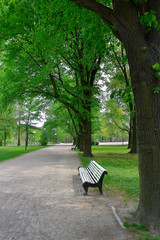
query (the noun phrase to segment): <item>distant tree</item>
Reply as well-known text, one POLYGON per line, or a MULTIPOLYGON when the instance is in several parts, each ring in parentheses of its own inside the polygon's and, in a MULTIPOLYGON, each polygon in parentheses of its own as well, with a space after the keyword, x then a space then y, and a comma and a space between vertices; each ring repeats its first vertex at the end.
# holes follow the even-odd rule
MULTIPOLYGON (((29 130, 30 126, 34 126, 34 121, 37 120, 37 121, 41 119, 41 113, 42 107, 40 102, 39 99, 31 99, 29 98, 22 102, 21 101, 21 105, 17 106, 17 114, 18 114, 16 119, 18 120, 18 124, 20 123, 25 125, 25 130, 26 134, 25 141, 25 150, 27 151, 28 144, 29 138, 29 130)), ((18 133, 19 135, 18 140, 20 137, 20 132, 19 134, 20 129, 20 125, 18 125, 18 133)), ((19 143, 19 140, 18 141, 19 143)))
POLYGON ((7 142, 7 138, 11 138, 10 137, 12 133, 12 129, 15 129, 16 127, 16 122, 14 118, 14 112, 12 106, 8 106, 8 108, 4 109, 1 108, 0 111, 0 133, 1 137, 0 138, 2 143, 3 141, 3 145, 6 146, 7 142))
POLYGON ((111 99, 106 102, 105 120, 104 118, 104 120, 106 124, 108 127, 108 132, 110 136, 110 137, 121 138, 123 142, 123 138, 128 138, 129 133, 130 129, 129 123, 130 117, 129 117, 130 115, 128 111, 127 110, 125 105, 121 103, 119 103, 115 100, 111 99))

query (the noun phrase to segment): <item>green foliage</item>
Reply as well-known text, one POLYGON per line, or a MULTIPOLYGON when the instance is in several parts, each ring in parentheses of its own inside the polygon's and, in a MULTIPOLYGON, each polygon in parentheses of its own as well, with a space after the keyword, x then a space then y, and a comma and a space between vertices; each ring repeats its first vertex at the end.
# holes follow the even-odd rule
POLYGON ((152 66, 155 71, 155 77, 159 79, 160 81, 160 65, 157 63, 156 63, 152 66))
POLYGON ((146 51, 147 49, 147 47, 142 47, 141 49, 142 51, 146 51))
POLYGON ((41 132, 40 144, 43 146, 46 146, 48 142, 48 138, 45 130, 41 132))
POLYGON ((150 235, 152 234, 141 234, 141 237, 139 237, 139 240, 160 240, 160 235, 155 237, 155 236, 150 235))
POLYGON ((16 119, 14 117, 14 112, 15 110, 12 105, 10 105, 6 108, 3 108, 1 104, 0 115, 0 139, 1 143, 0 144, 2 144, 2 141, 4 145, 8 139, 9 140, 11 137, 12 132, 16 130, 16 119))
POLYGON ((160 25, 158 23, 156 16, 156 12, 152 10, 149 12, 145 12, 144 15, 139 18, 140 23, 145 26, 147 27, 147 32, 150 31, 151 31, 151 27, 157 28, 158 31, 160 31, 160 25))
POLYGON ((135 223, 130 223, 132 224, 125 222, 124 221, 124 226, 127 228, 131 228, 135 230, 138 230, 146 232, 150 230, 145 226, 143 225, 139 225, 135 223))
MULTIPOLYGON (((99 104, 96 96, 98 93, 98 77, 100 77, 100 63, 99 59, 103 58, 106 47, 106 42, 109 38, 109 28, 92 13, 84 9, 80 9, 72 3, 68 1, 40 1, 36 0, 32 1, 20 1, 15 0, 13 5, 12 1, 0 3, 3 10, 1 14, 0 29, 0 36, 4 51, 1 57, 3 63, 1 67, 2 75, 0 82, 0 87, 3 92, 3 102, 13 101, 13 99, 19 99, 23 100, 27 97, 33 98, 38 96, 41 99, 47 99, 52 100, 55 98, 76 113, 76 125, 80 118, 84 120, 90 120, 91 116, 88 108, 99 104), (93 79, 93 72, 96 70, 99 75, 96 79, 93 79)), ((67 131, 73 132, 73 125, 69 124, 67 131)))
POLYGON ((160 240, 160 235, 156 236, 153 236, 153 235, 149 233, 145 233, 150 231, 149 230, 145 225, 139 225, 136 223, 132 223, 124 222, 124 226, 129 229, 129 231, 136 233, 136 236, 138 240, 160 240))
POLYGON ((110 136, 118 138, 128 138, 129 124, 130 115, 127 109, 126 105, 124 105, 118 102, 114 99, 111 99, 106 102, 106 109, 105 116, 104 120, 106 125, 108 125, 108 131, 110 135, 110 136))
POLYGON ((155 87, 157 88, 153 88, 153 92, 155 93, 159 93, 160 91, 160 87, 155 87))

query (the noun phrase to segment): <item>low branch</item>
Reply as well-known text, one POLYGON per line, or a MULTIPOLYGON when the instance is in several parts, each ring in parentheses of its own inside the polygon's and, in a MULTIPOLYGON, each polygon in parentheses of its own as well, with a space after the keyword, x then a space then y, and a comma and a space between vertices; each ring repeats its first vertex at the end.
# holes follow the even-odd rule
POLYGON ((128 134, 129 132, 129 130, 125 128, 120 127, 116 121, 114 119, 112 115, 113 114, 110 115, 113 121, 118 128, 122 130, 127 132, 128 134))
POLYGON ((38 66, 38 67, 42 69, 42 67, 37 61, 32 55, 30 55, 32 54, 25 50, 25 48, 23 46, 23 45, 19 39, 17 38, 16 37, 17 41, 22 45, 19 45, 19 44, 15 42, 15 44, 19 46, 20 48, 24 50, 25 53, 29 55, 32 59, 38 66))
POLYGON ((65 61, 71 68, 72 69, 78 72, 79 70, 72 65, 68 59, 61 54, 62 57, 65 61))

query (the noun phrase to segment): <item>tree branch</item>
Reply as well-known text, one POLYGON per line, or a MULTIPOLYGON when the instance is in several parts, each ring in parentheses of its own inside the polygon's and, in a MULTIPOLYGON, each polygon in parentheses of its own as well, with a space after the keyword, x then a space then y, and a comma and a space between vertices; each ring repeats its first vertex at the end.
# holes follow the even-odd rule
POLYGON ((78 69, 73 66, 68 59, 61 54, 62 57, 72 69, 78 72, 78 69))
POLYGON ((55 79, 53 75, 52 74, 51 72, 49 75, 49 76, 53 86, 55 97, 55 98, 59 98, 59 96, 56 83, 55 84, 55 79))
POLYGON ((68 106, 67 109, 71 118, 71 119, 73 123, 74 128, 77 135, 79 134, 78 130, 76 126, 76 124, 74 120, 70 109, 69 108, 68 106))
POLYGON ((104 22, 109 24, 111 25, 115 25, 115 19, 113 14, 113 10, 109 8, 104 5, 99 3, 94 0, 69 0, 76 3, 79 7, 83 7, 93 12, 94 12, 99 15, 104 22))
POLYGON ((101 58, 99 55, 98 59, 96 55, 95 59, 95 63, 94 67, 91 72, 90 85, 93 86, 96 74, 99 68, 101 62, 101 58))
POLYGON ((116 121, 114 119, 111 113, 110 115, 111 117, 116 126, 120 129, 129 133, 129 130, 125 128, 120 127, 116 121))

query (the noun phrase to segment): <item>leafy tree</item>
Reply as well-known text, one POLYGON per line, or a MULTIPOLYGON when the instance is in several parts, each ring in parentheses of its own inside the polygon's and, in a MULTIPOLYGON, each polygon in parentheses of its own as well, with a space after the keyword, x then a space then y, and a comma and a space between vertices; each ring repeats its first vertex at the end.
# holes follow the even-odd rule
POLYGON ((128 64, 128 60, 123 46, 115 37, 112 37, 110 43, 108 46, 106 54, 106 59, 108 60, 108 64, 104 65, 104 70, 108 76, 106 81, 107 91, 111 92, 110 98, 116 98, 117 100, 122 102, 128 105, 128 108, 130 112, 130 122, 129 135, 128 148, 132 148, 131 149, 130 153, 137 153, 137 148, 136 127, 136 119, 135 106, 134 102, 132 89, 131 84, 130 73, 128 64))
POLYGON ((123 104, 119 103, 115 100, 111 99, 113 100, 108 100, 106 104, 105 121, 106 125, 107 124, 110 137, 123 138, 127 138, 127 136, 129 133, 129 112, 127 112, 126 106, 123 104))
POLYGON ((140 185, 140 199, 138 208, 135 215, 140 222, 153 229, 160 231, 160 227, 159 223, 160 219, 159 215, 160 207, 160 180, 159 176, 160 160, 160 119, 159 115, 160 97, 159 93, 160 85, 159 79, 160 71, 160 54, 159 49, 160 41, 160 37, 159 33, 160 29, 160 5, 158 0, 147 1, 137 0, 118 0, 107 1, 83 0, 71 0, 80 6, 90 10, 100 16, 103 21, 108 24, 115 35, 124 45, 127 55, 130 69, 131 79, 134 96, 137 117, 137 132, 139 161, 140 185))
POLYGON ((18 144, 20 141, 20 123, 23 124, 25 124, 26 140, 25 141, 25 150, 27 151, 28 144, 29 138, 29 130, 30 126, 34 125, 34 121, 36 120, 40 120, 41 118, 41 114, 42 106, 39 100, 40 99, 29 99, 29 98, 22 102, 21 101, 21 105, 17 106, 17 112, 18 128, 18 144))
POLYGON ((6 146, 7 142, 7 138, 9 139, 12 133, 12 129, 15 129, 16 127, 16 122, 14 118, 14 110, 11 105, 9 106, 7 107, 9 108, 3 109, 1 107, 0 114, 0 133, 1 137, 0 135, 1 145, 3 141, 4 146, 6 146))
POLYGON ((5 73, 1 83, 5 98, 21 98, 27 96, 33 97, 35 95, 40 95, 49 99, 56 99, 67 107, 69 111, 77 115, 79 120, 79 129, 78 136, 81 141, 81 145, 85 156, 91 156, 91 110, 92 106, 96 101, 94 94, 97 89, 96 79, 97 73, 100 69, 100 64, 104 53, 107 28, 101 21, 95 29, 98 19, 92 14, 86 15, 86 10, 73 13, 72 9, 65 12, 66 6, 71 3, 59 4, 53 1, 47 1, 47 3, 41 3, 35 0, 30 3, 27 1, 20 2, 16 1, 8 3, 6 2, 0 3, 3 8, 1 15, 3 20, 0 22, 1 28, 0 34, 2 41, 2 45, 4 49, 3 56, 3 68, 5 68, 5 73), (93 24, 88 24, 92 18, 93 24), (94 31, 94 39, 91 38, 94 31), (13 91, 13 85, 16 90, 13 91), (104 49, 101 48, 103 43, 104 49))
POLYGON ((41 133, 40 142, 40 144, 43 146, 47 145, 48 141, 48 138, 46 133, 46 129, 45 127, 41 133))

